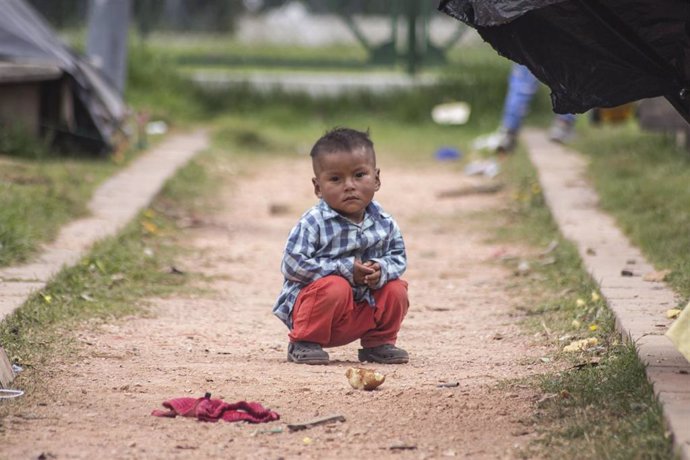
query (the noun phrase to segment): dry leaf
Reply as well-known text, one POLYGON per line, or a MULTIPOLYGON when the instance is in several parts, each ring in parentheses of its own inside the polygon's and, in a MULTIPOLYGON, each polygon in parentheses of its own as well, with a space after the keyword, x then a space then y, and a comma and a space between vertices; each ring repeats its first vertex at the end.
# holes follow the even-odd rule
POLYGON ((563 352, 572 352, 585 351, 590 348, 598 345, 598 339, 594 337, 586 338, 587 339, 576 340, 572 342, 568 345, 563 348, 563 352))
POLYGON ((558 397, 559 395, 555 393, 546 393, 537 400, 537 405, 542 405, 546 402, 550 400, 552 400, 558 397))
POLYGON ((659 271, 655 271, 648 273, 643 276, 643 281, 656 282, 661 282, 665 280, 668 275, 673 271, 669 269, 659 271))
POLYGON ((674 309, 670 309, 666 311, 666 317, 670 319, 674 319, 678 317, 680 314, 682 310, 675 308, 674 309))
POLYGON ((159 229, 157 225, 152 222, 146 220, 141 222, 142 227, 147 233, 151 234, 155 234, 159 233, 159 229))
POLYGON ((540 255, 544 256, 549 254, 555 250, 558 246, 559 244, 557 240, 552 240, 547 247, 540 255))

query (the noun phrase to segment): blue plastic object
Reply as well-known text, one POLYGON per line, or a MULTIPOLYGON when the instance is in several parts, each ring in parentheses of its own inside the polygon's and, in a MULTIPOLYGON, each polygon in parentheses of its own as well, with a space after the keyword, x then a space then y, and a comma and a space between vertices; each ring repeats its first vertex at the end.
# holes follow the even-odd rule
POLYGON ((457 160, 461 158, 462 154, 458 149, 451 147, 445 146, 439 148, 435 153, 435 158, 440 161, 457 160))

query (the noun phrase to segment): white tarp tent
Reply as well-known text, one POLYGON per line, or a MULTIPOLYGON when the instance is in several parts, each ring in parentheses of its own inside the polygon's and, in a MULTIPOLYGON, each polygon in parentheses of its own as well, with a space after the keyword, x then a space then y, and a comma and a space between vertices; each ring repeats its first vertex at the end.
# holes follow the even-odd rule
POLYGON ((2 13, 0 17, 0 62, 54 68, 59 68, 63 74, 58 83, 43 91, 42 104, 60 107, 43 107, 44 118, 41 122, 44 132, 58 139, 67 139, 92 151, 109 151, 115 148, 128 109, 121 96, 104 75, 64 44, 39 13, 22 0, 2 0, 2 13))

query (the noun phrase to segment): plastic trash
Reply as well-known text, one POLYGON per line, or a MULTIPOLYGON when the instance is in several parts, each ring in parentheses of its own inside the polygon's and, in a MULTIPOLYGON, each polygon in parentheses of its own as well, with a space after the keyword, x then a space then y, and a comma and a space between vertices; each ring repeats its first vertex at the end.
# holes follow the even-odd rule
POLYGON ((499 130, 495 132, 480 136, 475 139, 472 144, 472 148, 475 150, 487 150, 494 151, 497 149, 501 142, 503 135, 499 130))
POLYGON ((151 135, 161 135, 166 133, 168 129, 168 125, 163 121, 155 121, 149 122, 146 126, 146 134, 151 135))
POLYGON ((12 389, 0 389, 0 399, 10 399, 22 396, 24 395, 24 391, 20 390, 12 389))
POLYGON ((476 160, 471 162, 466 165, 464 169, 464 173, 469 176, 478 175, 483 175, 487 177, 492 178, 496 176, 500 173, 500 167, 498 163, 492 159, 487 160, 476 160))
POLYGON ((432 110, 431 116, 434 122, 438 124, 453 125, 461 125, 467 123, 471 112, 469 104, 465 102, 455 102, 453 103, 446 103, 435 106, 432 110))
POLYGON ((435 159, 442 161, 453 160, 457 160, 461 158, 462 154, 458 149, 451 147, 444 146, 439 148, 435 153, 435 159))

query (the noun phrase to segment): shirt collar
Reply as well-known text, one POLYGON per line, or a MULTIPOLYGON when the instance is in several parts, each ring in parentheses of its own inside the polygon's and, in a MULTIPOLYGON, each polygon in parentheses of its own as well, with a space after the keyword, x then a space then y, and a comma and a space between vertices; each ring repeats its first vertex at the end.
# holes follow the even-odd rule
MULTIPOLYGON (((357 225, 363 225, 369 217, 375 221, 388 216, 387 215, 376 201, 372 201, 367 207, 365 211, 363 222, 357 225)), ((324 219, 325 220, 336 218, 341 218, 347 220, 334 210, 321 198, 317 206, 321 212, 324 219)))

